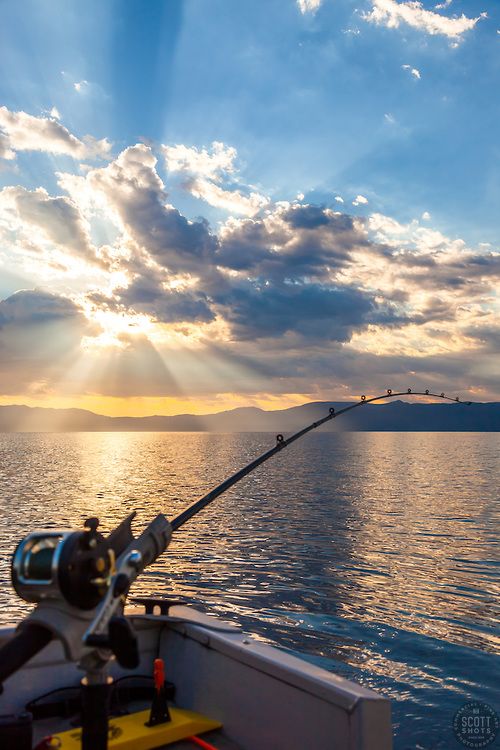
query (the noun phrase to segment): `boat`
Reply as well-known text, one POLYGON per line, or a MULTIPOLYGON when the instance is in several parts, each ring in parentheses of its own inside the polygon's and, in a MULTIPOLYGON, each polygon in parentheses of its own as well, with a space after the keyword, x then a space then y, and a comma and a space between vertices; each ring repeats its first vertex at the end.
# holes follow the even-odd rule
POLYGON ((331 407, 327 415, 288 438, 277 434, 276 445, 244 467, 169 522, 161 513, 135 538, 130 527, 135 514, 128 515, 107 538, 98 532, 98 518, 87 519, 82 530, 40 530, 30 533, 17 547, 12 560, 12 583, 20 598, 37 605, 17 627, 0 629, 0 750, 146 750, 200 746, 212 750, 392 750, 390 701, 371 690, 318 667, 241 631, 237 625, 200 611, 185 601, 167 597, 127 599, 131 584, 168 548, 172 534, 247 474, 311 430, 370 401, 402 395, 388 390, 385 395, 360 401, 337 412, 331 407))
MULTIPOLYGON (((175 704, 220 722, 222 728, 203 733, 201 737, 218 750, 389 750, 391 746, 390 701, 372 691, 262 642, 242 632, 240 628, 185 604, 166 599, 142 599, 127 611, 138 637, 140 658, 137 668, 132 671, 121 668, 115 660, 110 671, 115 685, 134 676, 153 676, 153 662, 159 656, 164 660, 166 677, 175 687, 175 704)), ((36 700, 60 688, 78 690, 82 674, 75 664, 67 661, 60 641, 54 641, 10 678, 0 699, 0 714, 22 715, 28 705, 36 713, 36 700)), ((33 722, 33 748, 45 737, 57 735, 71 728, 66 717, 47 717, 33 722)), ((14 635, 13 628, 0 630, 0 647, 14 635)), ((132 708, 138 710, 149 707, 147 699, 133 703, 132 708)), ((188 741, 168 745, 172 748, 194 748, 188 741)), ((15 746, 5 745, 0 741, 1 750, 18 750, 15 746)), ((54 702, 63 700, 63 695, 54 693, 54 702)))

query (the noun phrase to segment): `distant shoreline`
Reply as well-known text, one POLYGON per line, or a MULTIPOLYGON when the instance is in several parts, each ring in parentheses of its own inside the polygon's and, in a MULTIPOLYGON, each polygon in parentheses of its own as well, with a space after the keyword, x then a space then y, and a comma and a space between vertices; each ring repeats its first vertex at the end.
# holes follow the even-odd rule
MULTIPOLYGON (((205 415, 182 414, 173 416, 123 417, 110 417, 79 409, 60 409, 20 406, 0 406, 0 433, 109 432, 201 432, 212 433, 273 432, 289 432, 297 430, 309 423, 326 415, 332 406, 337 411, 352 402, 311 402, 300 406, 279 410, 267 411, 254 407, 246 407, 205 415)), ((361 409, 356 409, 324 426, 322 431, 403 432, 500 432, 500 403, 494 402, 465 404, 461 403, 422 403, 397 400, 387 404, 368 404, 361 409)))

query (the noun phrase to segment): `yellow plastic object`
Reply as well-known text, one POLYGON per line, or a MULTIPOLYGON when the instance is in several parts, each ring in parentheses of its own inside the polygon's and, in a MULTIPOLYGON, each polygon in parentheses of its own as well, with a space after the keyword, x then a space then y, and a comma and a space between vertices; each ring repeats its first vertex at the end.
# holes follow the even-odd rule
MULTIPOLYGON (((208 718, 200 714, 182 709, 169 707, 171 722, 151 727, 145 725, 149 718, 149 710, 139 712, 116 718, 111 719, 109 723, 108 744, 109 750, 152 750, 192 736, 216 729, 223 725, 219 722, 208 718)), ((81 750, 81 729, 74 729, 53 736, 57 750, 81 750)))

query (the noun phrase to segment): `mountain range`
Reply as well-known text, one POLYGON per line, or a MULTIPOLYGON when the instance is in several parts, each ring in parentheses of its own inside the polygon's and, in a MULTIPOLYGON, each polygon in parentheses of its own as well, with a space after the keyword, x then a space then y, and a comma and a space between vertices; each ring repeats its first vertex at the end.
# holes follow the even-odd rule
MULTIPOLYGON (((178 414, 174 416, 110 417, 79 409, 54 409, 16 405, 0 406, 0 432, 157 431, 259 432, 267 431, 290 433, 328 414, 329 408, 333 407, 336 411, 348 405, 348 402, 312 402, 295 407, 279 410, 267 411, 254 407, 246 407, 205 415, 178 414)), ((330 431, 471 431, 477 432, 500 431, 500 402, 476 403, 413 403, 397 400, 384 404, 368 404, 326 424, 322 429, 330 431)))

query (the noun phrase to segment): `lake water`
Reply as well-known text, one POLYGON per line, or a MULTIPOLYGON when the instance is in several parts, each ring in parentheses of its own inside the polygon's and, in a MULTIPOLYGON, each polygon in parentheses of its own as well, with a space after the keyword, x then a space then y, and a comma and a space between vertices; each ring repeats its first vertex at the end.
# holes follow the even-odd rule
MULTIPOLYGON (((396 750, 462 748, 452 734, 453 715, 467 699, 483 701, 500 711, 499 557, 500 433, 356 433, 322 434, 317 432, 290 447, 249 476, 176 534, 168 552, 146 573, 133 591, 150 594, 182 594, 229 619, 234 618, 259 637, 392 698, 396 750)), ((138 511, 137 531, 160 511, 172 516, 275 442, 270 434, 138 433, 0 434, 0 622, 11 624, 28 608, 11 594, 9 560, 16 543, 31 529, 50 526, 75 527, 90 515, 98 515, 107 531, 133 509, 138 511)))

